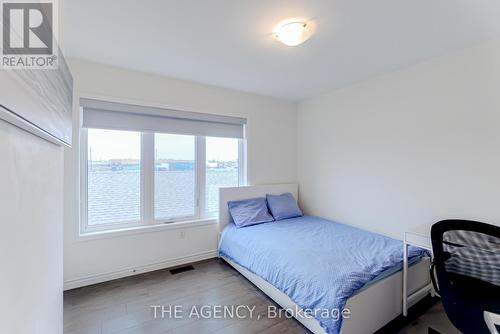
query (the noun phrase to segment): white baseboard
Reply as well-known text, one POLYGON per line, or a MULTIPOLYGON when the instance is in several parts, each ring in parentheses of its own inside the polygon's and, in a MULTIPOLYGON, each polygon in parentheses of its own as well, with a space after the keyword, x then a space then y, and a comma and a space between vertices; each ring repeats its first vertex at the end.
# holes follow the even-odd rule
POLYGON ((161 261, 144 265, 132 267, 120 270, 99 274, 90 275, 64 281, 64 291, 90 285, 134 275, 181 265, 198 261, 214 258, 218 256, 218 250, 212 250, 178 258, 161 261))

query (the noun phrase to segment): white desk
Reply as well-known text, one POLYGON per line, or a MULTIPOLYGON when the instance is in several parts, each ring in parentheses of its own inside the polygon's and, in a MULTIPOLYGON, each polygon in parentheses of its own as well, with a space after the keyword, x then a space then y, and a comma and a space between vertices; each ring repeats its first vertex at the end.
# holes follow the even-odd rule
POLYGON ((430 251, 432 255, 432 246, 430 232, 430 226, 422 226, 404 233, 403 256, 403 315, 407 317, 408 305, 412 303, 416 298, 430 292, 433 296, 435 294, 431 283, 409 295, 408 294, 407 284, 408 266, 408 247, 411 245, 430 251))

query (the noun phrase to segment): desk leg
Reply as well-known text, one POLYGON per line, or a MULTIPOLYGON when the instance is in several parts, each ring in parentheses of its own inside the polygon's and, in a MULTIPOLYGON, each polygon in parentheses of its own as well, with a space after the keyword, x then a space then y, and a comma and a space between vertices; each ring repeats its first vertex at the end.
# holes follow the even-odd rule
POLYGON ((404 241, 403 248, 403 289, 402 293, 403 297, 403 306, 402 304, 403 312, 403 316, 407 316, 408 311, 407 298, 408 297, 407 292, 407 284, 408 264, 408 244, 404 241))

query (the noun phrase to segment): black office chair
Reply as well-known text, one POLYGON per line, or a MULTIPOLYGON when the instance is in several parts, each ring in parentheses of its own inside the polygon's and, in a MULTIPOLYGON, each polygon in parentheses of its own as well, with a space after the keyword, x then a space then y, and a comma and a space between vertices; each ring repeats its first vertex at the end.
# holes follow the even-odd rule
POLYGON ((444 220, 433 225, 431 231, 432 246, 434 258, 431 269, 431 277, 434 288, 440 295, 446 314, 455 327, 465 334, 498 333, 500 314, 500 227, 474 221, 460 220, 444 220))

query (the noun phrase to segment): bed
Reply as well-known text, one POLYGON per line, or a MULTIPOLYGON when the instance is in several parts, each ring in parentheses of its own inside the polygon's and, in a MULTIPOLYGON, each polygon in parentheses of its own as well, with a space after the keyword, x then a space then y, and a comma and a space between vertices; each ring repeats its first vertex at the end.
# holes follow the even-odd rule
MULTIPOLYGON (((219 256, 259 288, 283 308, 290 311, 292 315, 313 333, 344 334, 372 333, 402 313, 402 242, 346 225, 336 223, 317 217, 306 216, 237 229, 231 221, 227 205, 228 201, 245 199, 289 192, 297 199, 297 184, 271 185, 231 188, 222 188, 220 192, 219 225, 220 231, 219 256), (347 317, 342 320, 341 311, 348 310, 347 317)), ((424 288, 429 286, 429 261, 421 249, 411 249, 410 253, 409 290, 413 292, 420 291, 420 299, 430 292, 424 288)))

